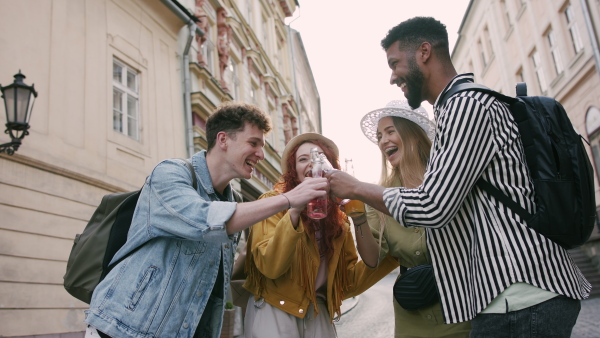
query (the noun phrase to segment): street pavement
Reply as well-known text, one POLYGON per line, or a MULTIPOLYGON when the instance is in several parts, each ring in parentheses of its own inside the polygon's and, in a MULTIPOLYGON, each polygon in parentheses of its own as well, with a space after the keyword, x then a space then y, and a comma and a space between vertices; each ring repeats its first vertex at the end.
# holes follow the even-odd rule
POLYGON ((593 298, 582 301, 582 307, 578 319, 571 336, 573 338, 596 338, 600 337, 600 298, 593 298))
MULTIPOLYGON (((336 323, 336 327, 339 338, 363 337, 368 338, 388 338, 392 336, 394 322, 393 317, 393 308, 390 301, 391 295, 391 289, 397 273, 393 272, 361 295, 344 301, 342 305, 342 318, 336 323), (372 325, 377 322, 379 325, 372 325), (377 327, 377 331, 373 330, 377 327)), ((600 298, 593 298, 582 301, 581 306, 581 310, 577 322, 573 329, 571 338, 600 338, 600 298)))
POLYGON ((391 290, 398 272, 389 274, 358 297, 346 300, 342 304, 342 316, 336 323, 336 329, 339 338, 352 338, 359 337, 363 338, 393 337, 394 327, 394 319, 392 297, 391 290))

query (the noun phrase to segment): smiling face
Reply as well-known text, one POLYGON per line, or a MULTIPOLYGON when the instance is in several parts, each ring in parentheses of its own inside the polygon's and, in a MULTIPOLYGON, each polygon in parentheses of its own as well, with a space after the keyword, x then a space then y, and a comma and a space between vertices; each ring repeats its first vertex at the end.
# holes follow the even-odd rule
POLYGON ((306 142, 299 146, 295 154, 296 158, 295 165, 297 175, 297 179, 302 183, 306 177, 312 177, 312 164, 310 154, 310 150, 313 148, 317 148, 320 154, 324 152, 318 145, 308 142, 306 142))
POLYGON ((424 77, 417 64, 414 52, 403 50, 400 49, 400 42, 396 41, 386 50, 386 54, 389 66, 392 72, 390 79, 390 84, 400 87, 408 101, 409 105, 416 109, 424 101, 422 91, 424 81, 424 77))
POLYGON ((228 133, 227 148, 227 155, 226 160, 234 172, 234 177, 250 179, 256 165, 259 161, 264 159, 264 153, 263 148, 265 144, 263 131, 255 125, 246 122, 243 130, 233 133, 228 133))
POLYGON ((377 133, 378 146, 392 167, 396 167, 399 166, 402 157, 403 149, 403 142, 394 124, 393 117, 387 116, 380 119, 378 124, 377 133))

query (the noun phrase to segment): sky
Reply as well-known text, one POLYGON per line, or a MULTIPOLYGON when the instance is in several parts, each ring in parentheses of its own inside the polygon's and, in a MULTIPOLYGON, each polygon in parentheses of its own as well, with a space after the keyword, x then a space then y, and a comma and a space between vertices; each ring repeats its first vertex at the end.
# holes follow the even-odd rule
MULTIPOLYGON (((352 158, 356 177, 365 182, 378 183, 381 167, 381 156, 378 147, 364 136, 360 128, 360 120, 366 113, 385 106, 390 100, 405 99, 401 89, 389 84, 391 72, 387 65, 385 51, 380 47, 380 42, 389 29, 407 19, 417 16, 432 16, 446 25, 449 36, 450 52, 453 49, 463 17, 470 0, 373 0, 369 1, 327 0, 299 0, 300 6, 287 23, 294 29, 300 32, 320 97, 322 120, 322 134, 335 142, 340 150, 340 161, 343 167, 345 158, 352 158)), ((423 106, 433 118, 431 105, 424 101, 423 106)))

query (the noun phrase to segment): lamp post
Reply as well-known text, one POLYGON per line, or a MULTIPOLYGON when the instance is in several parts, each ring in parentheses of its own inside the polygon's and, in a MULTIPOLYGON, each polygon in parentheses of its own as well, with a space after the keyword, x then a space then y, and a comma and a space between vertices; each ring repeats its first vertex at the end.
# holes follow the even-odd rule
POLYGON ((33 83, 30 87, 23 82, 25 76, 20 72, 13 76, 15 79, 13 83, 4 87, 0 86, 5 105, 6 117, 6 128, 5 133, 10 135, 12 141, 4 144, 0 144, 0 153, 5 152, 9 155, 15 154, 21 144, 21 140, 28 134, 29 122, 34 100, 37 95, 33 83))

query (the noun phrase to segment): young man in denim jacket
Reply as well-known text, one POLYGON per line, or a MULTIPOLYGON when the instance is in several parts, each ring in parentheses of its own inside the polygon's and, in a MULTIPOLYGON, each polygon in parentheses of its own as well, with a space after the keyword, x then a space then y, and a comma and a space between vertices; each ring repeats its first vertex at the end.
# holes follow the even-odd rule
POLYGON ((114 257, 113 262, 136 250, 116 266, 96 288, 85 321, 89 324, 87 338, 97 331, 102 336, 127 337, 219 337, 224 309, 224 301, 230 280, 235 248, 240 231, 285 209, 304 205, 314 198, 326 195, 327 180, 323 178, 309 179, 288 193, 252 202, 236 204, 229 181, 235 178, 250 179, 257 163, 264 158, 264 135, 271 130, 270 119, 256 106, 236 103, 220 106, 205 124, 209 150, 198 152, 190 159, 198 179, 198 189, 194 190, 190 173, 184 161, 176 159, 166 160, 157 165, 146 181, 138 202, 126 243, 114 257))

